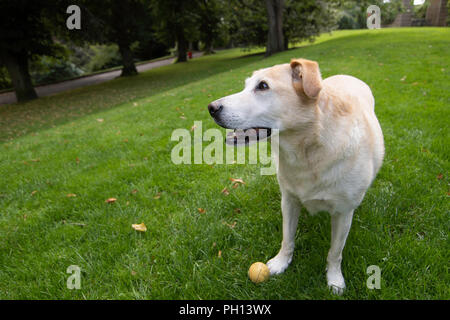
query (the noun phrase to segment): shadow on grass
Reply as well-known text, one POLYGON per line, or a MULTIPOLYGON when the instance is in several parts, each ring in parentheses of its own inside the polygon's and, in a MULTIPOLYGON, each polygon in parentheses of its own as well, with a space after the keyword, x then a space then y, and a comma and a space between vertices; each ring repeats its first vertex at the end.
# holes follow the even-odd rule
POLYGON ((0 106, 0 141, 3 142, 69 122, 85 116, 113 108, 127 102, 145 97, 150 97, 192 82, 198 81, 254 62, 260 55, 254 55, 236 60, 230 60, 229 56, 235 56, 241 53, 236 51, 226 51, 214 55, 198 58, 187 63, 174 64, 150 70, 133 77, 118 78, 104 83, 88 86, 40 98, 29 102, 4 105, 0 106))

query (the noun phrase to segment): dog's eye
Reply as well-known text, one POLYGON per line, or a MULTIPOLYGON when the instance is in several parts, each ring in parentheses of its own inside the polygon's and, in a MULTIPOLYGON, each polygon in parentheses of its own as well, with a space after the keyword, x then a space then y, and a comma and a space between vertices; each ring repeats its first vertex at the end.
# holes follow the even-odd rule
POLYGON ((265 90, 269 89, 269 88, 268 84, 264 81, 263 81, 259 82, 259 83, 256 88, 258 90, 265 90))

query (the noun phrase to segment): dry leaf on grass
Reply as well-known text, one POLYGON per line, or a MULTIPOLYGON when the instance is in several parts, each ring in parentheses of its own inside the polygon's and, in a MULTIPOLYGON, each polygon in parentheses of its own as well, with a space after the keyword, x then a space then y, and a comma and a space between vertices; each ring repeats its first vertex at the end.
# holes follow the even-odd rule
POLYGON ((207 211, 206 210, 202 208, 198 208, 199 213, 203 214, 207 211))
POLYGON ((222 256, 222 252, 220 249, 218 252, 218 257, 221 258, 222 256))
POLYGON ((229 224, 225 222, 223 222, 223 224, 228 226, 229 228, 233 229, 236 225, 236 221, 235 221, 231 224, 229 224))
POLYGON ((229 192, 227 188, 225 188, 220 192, 226 195, 229 195, 229 192))
POLYGON ((104 201, 107 203, 113 203, 118 200, 115 198, 109 198, 104 201))
POLYGON ((135 189, 131 191, 132 194, 136 194, 138 191, 139 190, 135 189))
POLYGON ((132 224, 132 228, 136 230, 136 231, 145 232, 147 231, 147 228, 143 222, 140 224, 132 224))
POLYGON ((68 196, 66 197, 76 197, 77 195, 72 193, 70 193, 66 195, 68 196))
POLYGON ((32 191, 31 194, 32 196, 36 194, 38 191, 36 190, 34 191, 32 191))
POLYGON ((241 179, 228 178, 230 179, 228 180, 231 180, 233 182, 244 184, 246 183, 241 179))
POLYGON ((443 178, 443 174, 441 173, 437 175, 437 179, 440 180, 443 178))
POLYGON ((161 193, 159 192, 152 198, 157 199, 159 199, 161 197, 161 193))
POLYGON ((99 122, 103 122, 105 120, 100 118, 96 120, 99 122))

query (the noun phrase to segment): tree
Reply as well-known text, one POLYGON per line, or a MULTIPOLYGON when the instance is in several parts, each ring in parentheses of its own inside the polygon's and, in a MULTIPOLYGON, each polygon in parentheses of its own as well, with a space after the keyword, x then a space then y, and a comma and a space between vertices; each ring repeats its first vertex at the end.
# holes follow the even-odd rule
POLYGON ((293 43, 300 42, 304 40, 309 40, 311 41, 322 32, 331 30, 336 27, 335 7, 331 1, 324 1, 306 0, 302 1, 290 0, 286 0, 285 17, 283 27, 283 32, 285 41, 285 49, 287 49, 289 42, 293 43))
POLYGON ((0 63, 4 64, 7 69, 14 87, 16 96, 19 102, 37 98, 31 79, 29 72, 29 60, 34 58, 38 55, 58 55, 58 46, 53 43, 52 36, 52 27, 51 20, 55 15, 57 11, 57 7, 50 1, 5 0, 0 2, 0 63))
MULTIPOLYGON (((83 12, 88 14, 94 19, 98 19, 96 30, 97 36, 96 41, 101 43, 104 42, 114 43, 118 45, 122 60, 122 69, 121 76, 128 76, 137 74, 137 70, 134 61, 134 56, 130 46, 142 37, 143 31, 151 21, 150 14, 150 9, 146 2, 142 0, 126 0, 121 1, 113 0, 104 0, 88 1, 84 2, 83 12)), ((92 36, 93 30, 86 31, 92 36)))
POLYGON ((169 0, 159 1, 155 0, 152 4, 154 15, 158 19, 159 23, 158 29, 161 36, 169 42, 175 41, 177 46, 177 57, 176 62, 187 62, 187 54, 188 44, 187 37, 192 30, 196 27, 196 22, 198 22, 198 1, 169 0))
POLYGON ((266 0, 267 14, 269 26, 267 41, 266 52, 266 56, 272 55, 274 53, 279 52, 285 50, 284 42, 283 27, 284 0, 266 0))
POLYGON ((213 48, 213 42, 217 37, 219 33, 220 9, 221 9, 217 0, 199 0, 199 14, 200 34, 200 38, 204 43, 205 47, 204 50, 205 54, 209 54, 214 53, 213 48))
POLYGON ((331 29, 336 24, 332 14, 331 5, 325 1, 305 0, 301 1, 293 0, 267 0, 266 6, 261 6, 261 1, 255 0, 232 0, 226 10, 224 15, 224 19, 230 34, 233 43, 243 46, 263 46, 267 44, 266 55, 287 49, 289 42, 295 42, 307 39, 311 40, 323 31, 331 29))

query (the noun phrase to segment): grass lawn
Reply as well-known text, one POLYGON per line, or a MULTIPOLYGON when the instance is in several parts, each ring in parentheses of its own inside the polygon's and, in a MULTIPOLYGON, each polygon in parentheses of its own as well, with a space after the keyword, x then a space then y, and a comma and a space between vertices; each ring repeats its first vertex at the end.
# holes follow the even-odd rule
POLYGON ((234 50, 223 51, 188 62, 154 69, 131 78, 124 78, 39 99, 28 103, 0 106, 0 299, 352 299, 450 299, 449 252, 449 214, 450 30, 446 28, 404 28, 338 32, 320 37, 319 41, 264 59, 262 55, 234 50), (281 240, 280 194, 275 176, 260 176, 258 165, 175 165, 170 161, 171 149, 178 143, 169 139, 175 128, 190 129, 195 120, 203 120, 203 129, 217 128, 205 108, 210 101, 242 89, 244 80, 253 70, 287 62, 295 56, 318 61, 324 78, 336 74, 351 74, 370 84, 376 100, 376 111, 385 135, 386 153, 384 165, 355 215, 344 253, 343 271, 348 287, 342 298, 331 295, 326 286, 325 268, 330 239, 330 222, 327 213, 310 217, 303 211, 300 219, 293 261, 285 273, 257 286, 247 278, 248 267, 255 261, 266 261, 278 252, 281 240), (69 265, 79 265, 82 271, 80 291, 66 289, 67 269, 69 265), (366 268, 377 264, 382 270, 380 290, 368 290, 366 268), (146 223, 148 231, 141 234, 131 228, 131 223, 146 223), (234 189, 228 178, 242 178, 247 184, 234 189), (114 203, 104 203, 110 197, 118 198, 114 203), (230 190, 229 196, 221 193, 225 186, 230 190))

